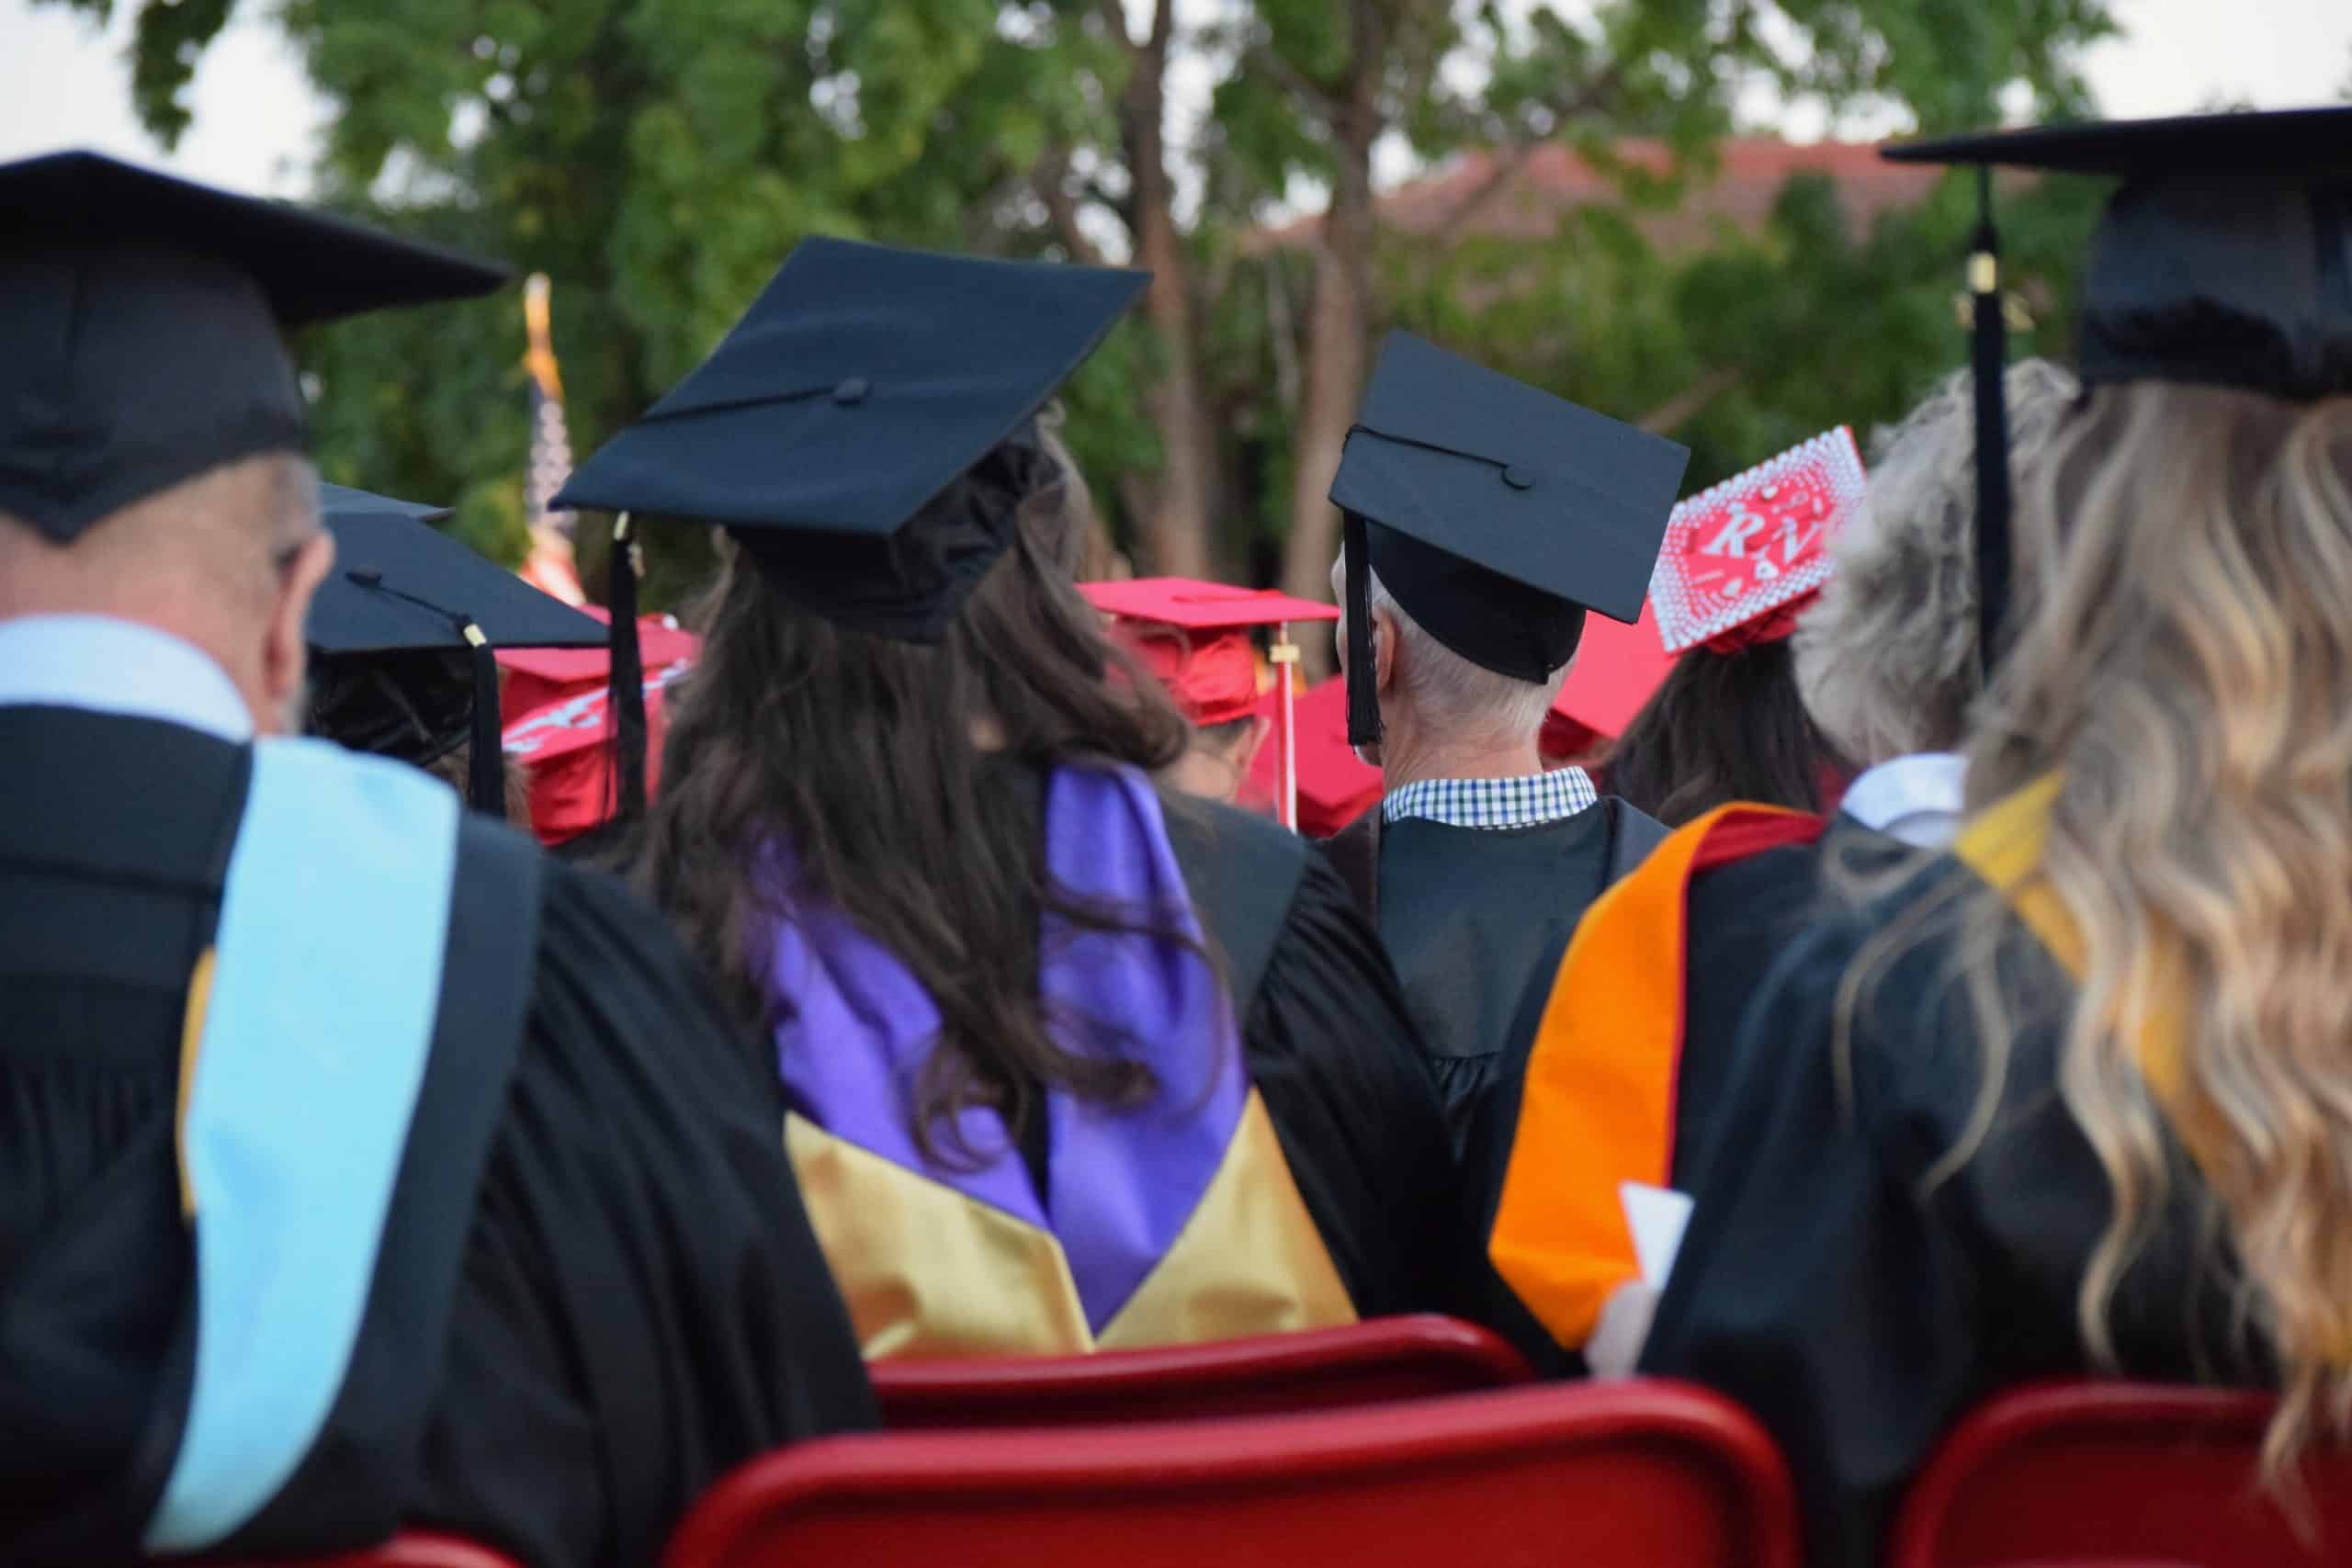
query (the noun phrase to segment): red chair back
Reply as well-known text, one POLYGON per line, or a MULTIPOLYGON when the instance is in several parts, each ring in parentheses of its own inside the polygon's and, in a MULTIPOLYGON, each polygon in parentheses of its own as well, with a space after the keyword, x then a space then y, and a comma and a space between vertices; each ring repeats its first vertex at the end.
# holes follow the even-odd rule
POLYGON ((2352 1452, 2326 1449, 2312 1455, 2305 1472, 2311 1535, 2299 1537, 2280 1504, 2257 1488, 2257 1448, 2275 1404, 2270 1395, 2248 1392, 2114 1382, 2073 1382, 2026 1387, 1991 1399, 1954 1429, 1909 1491, 1893 1537, 1887 1568, 2083 1568, 2128 1563, 2137 1568, 2302 1568, 2352 1561, 2352 1452))
POLYGON ((1268 1414, 1336 1408, 1504 1387, 1530 1381, 1530 1369, 1517 1351, 1483 1328, 1441 1315, 1378 1318, 1346 1327, 1304 1331, 1194 1345, 1068 1357, 876 1362, 870 1369, 886 1426, 893 1429, 1057 1426, 1268 1414))
MULTIPOLYGON (((266 1564, 255 1562, 248 1568, 520 1568, 514 1559, 484 1546, 457 1537, 429 1532, 401 1532, 381 1547, 309 1559, 274 1559, 266 1564)), ((230 1564, 208 1562, 207 1568, 234 1568, 230 1564)))
POLYGON ((1793 1499, 1778 1451, 1753 1419, 1716 1395, 1676 1384, 1632 1382, 1514 1389, 1429 1402, 1250 1418, 1023 1431, 882 1433, 817 1440, 762 1458, 718 1484, 686 1518, 665 1558, 667 1568, 802 1568, 810 1563, 856 1563, 862 1568, 1292 1568, 1326 1562, 1364 1568, 1471 1564, 1485 1568, 1798 1568, 1793 1499))

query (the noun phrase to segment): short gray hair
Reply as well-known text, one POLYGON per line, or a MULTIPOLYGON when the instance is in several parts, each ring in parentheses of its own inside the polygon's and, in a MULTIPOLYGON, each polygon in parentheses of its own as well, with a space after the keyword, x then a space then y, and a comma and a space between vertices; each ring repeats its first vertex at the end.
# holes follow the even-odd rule
MULTIPOLYGON (((1516 740, 1535 738, 1573 662, 1561 664, 1542 682, 1532 682, 1487 670, 1445 647, 1414 619, 1388 591, 1375 570, 1366 581, 1371 605, 1389 611, 1398 630, 1404 687, 1425 723, 1449 733, 1516 740)), ((1335 588, 1343 589, 1344 558, 1335 569, 1335 588)), ((1338 593, 1344 618, 1345 591, 1338 593)))
MULTIPOLYGON (((1965 369, 1948 378, 1897 426, 1876 436, 1865 499, 1833 547, 1834 573, 1794 636, 1795 670, 1800 692, 1813 719, 1841 753, 1861 766, 1916 752, 1958 750, 1966 736, 1970 709, 1981 689, 1974 536, 1975 490, 1973 377, 1965 369)), ((2010 367, 2005 378, 2013 472, 2036 464, 2080 392, 2074 376, 2048 361, 2033 357, 2010 367)))

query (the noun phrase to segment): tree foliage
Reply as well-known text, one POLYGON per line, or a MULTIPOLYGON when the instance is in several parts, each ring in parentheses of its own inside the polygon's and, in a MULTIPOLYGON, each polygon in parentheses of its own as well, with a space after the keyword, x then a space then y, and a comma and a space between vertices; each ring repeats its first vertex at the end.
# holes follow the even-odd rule
MULTIPOLYGON (((1830 424, 1888 419, 1963 354, 1951 304, 1970 210, 1957 187, 1861 231, 1824 181, 1792 182, 1762 228, 1660 254, 1641 220, 1708 176, 1712 150, 1759 93, 1841 109, 1900 109, 1931 131, 1993 120, 2003 104, 2053 114, 2086 107, 2073 61, 2109 28, 2106 0, 1600 0, 1577 7, 1494 0, 1227 0, 1190 26, 1160 0, 407 0, 396 7, 290 0, 278 16, 334 112, 318 171, 323 196, 357 212, 550 275, 572 441, 584 451, 638 413, 707 352, 801 235, 822 232, 1011 255, 1114 260, 1160 249, 1172 288, 1118 332, 1067 389, 1068 435, 1141 564, 1175 558, 1262 580, 1329 547, 1306 537, 1373 331, 1396 321, 1615 414, 1664 412, 1697 454, 1693 481, 1719 477, 1830 424), (1503 174, 1544 142, 1566 141, 1620 180, 1623 200, 1575 209, 1550 238, 1502 241, 1464 221, 1432 239, 1382 233, 1369 178, 1376 144, 1430 158, 1487 148, 1503 174), (1335 211, 1300 247, 1267 247, 1260 230, 1279 203, 1319 188, 1335 211), (1170 139, 1161 89, 1179 69, 1210 79, 1214 111, 1194 137, 1170 139), (1612 155, 1629 135, 1664 142, 1666 167, 1612 155), (1171 453, 1195 486, 1170 485, 1171 453)), ((302 344, 329 477, 456 505, 466 536, 510 558, 520 550, 526 425, 520 309, 510 296, 339 325, 302 344)), ((2087 197, 2057 181, 2006 201, 2035 347, 2063 347, 2087 197)), ((140 0, 131 88, 147 125, 167 141, 187 127, 182 89, 235 0, 140 0)), ((702 564, 701 539, 660 536, 650 596, 673 596, 702 564)))

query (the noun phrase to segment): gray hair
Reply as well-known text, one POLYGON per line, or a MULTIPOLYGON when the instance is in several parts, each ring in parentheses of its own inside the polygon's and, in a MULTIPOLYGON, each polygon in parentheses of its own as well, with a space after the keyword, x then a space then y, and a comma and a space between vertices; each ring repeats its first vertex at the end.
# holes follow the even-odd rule
MULTIPOLYGON (((1366 583, 1372 607, 1387 609, 1398 629, 1403 685, 1423 724, 1448 733, 1517 741, 1536 736, 1574 661, 1552 671, 1544 682, 1531 682, 1486 669, 1448 649, 1418 623, 1372 571, 1366 583)), ((1334 586, 1345 617, 1344 558, 1334 567, 1334 586)))
MULTIPOLYGON (((1974 541, 1973 377, 1965 369, 1948 378, 1895 428, 1877 434, 1865 499, 1833 547, 1834 571, 1816 605, 1802 618, 1793 641, 1798 688, 1812 717, 1840 752, 1861 767, 1912 752, 1957 750, 1965 737, 1970 709, 1981 689, 1974 541)), ((2032 357, 2009 368, 2005 378, 2013 472, 2037 465, 2080 389, 2073 375, 2046 360, 2032 357)))

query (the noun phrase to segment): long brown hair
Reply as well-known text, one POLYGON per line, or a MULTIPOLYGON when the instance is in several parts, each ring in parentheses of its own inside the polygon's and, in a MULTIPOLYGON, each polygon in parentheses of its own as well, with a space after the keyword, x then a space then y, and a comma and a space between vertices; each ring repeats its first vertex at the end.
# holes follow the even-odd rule
POLYGON ((1784 638, 1724 653, 1701 647, 1685 653, 1611 750, 1604 772, 1607 789, 1671 827, 1679 827, 1724 804, 1743 800, 1815 813, 1824 808, 1824 785, 1849 770, 1808 714, 1796 686, 1790 642, 1784 638))
POLYGON ((791 999, 769 995, 762 932, 794 911, 755 872, 783 844, 797 865, 791 897, 836 908, 904 964, 938 1006, 942 1026, 917 1088, 916 1138, 933 1155, 933 1128, 970 1103, 997 1106, 1017 1137, 1046 1086, 1112 1103, 1133 1103, 1154 1088, 1148 1070, 1116 1049, 1071 1052, 1054 1040, 1037 987, 1039 918, 1046 910, 1088 929, 1148 929, 1148 913, 1092 908, 1054 886, 1045 869, 1036 778, 1052 766, 1124 764, 1156 772, 1182 753, 1184 722, 1139 670, 1105 679, 1123 660, 1070 581, 1069 468, 1057 458, 1022 506, 1013 541, 959 608, 940 645, 922 647, 838 625, 788 606, 742 551, 729 551, 711 598, 702 657, 675 691, 660 798, 650 814, 637 877, 752 1016, 773 1025, 791 999))
MULTIPOLYGON (((2109 1177, 2114 1213, 2080 1289, 2080 1329, 2095 1356, 2113 1359, 2112 1296, 2168 1197, 2167 1128, 2185 1145, 2224 1220, 2256 1314, 2278 1355, 2286 1393, 2265 1443, 2266 1473, 2278 1482, 2317 1427, 2346 1431, 2352 1410, 2352 396, 2298 406, 2246 392, 2144 382, 2097 390, 2018 489, 2018 543, 2034 613, 1997 673, 1970 758, 1972 807, 2060 773, 2040 872, 2083 941, 2083 979, 2061 1047, 2058 1088, 2109 1177), (2138 1043, 2165 1025, 2180 1036, 2169 1086, 2152 1085, 2138 1043)), ((1984 889, 1968 899, 1962 945, 1987 1079, 1968 1144, 1982 1142, 2019 1025, 1985 957, 2007 918, 2000 895, 1984 889)))

